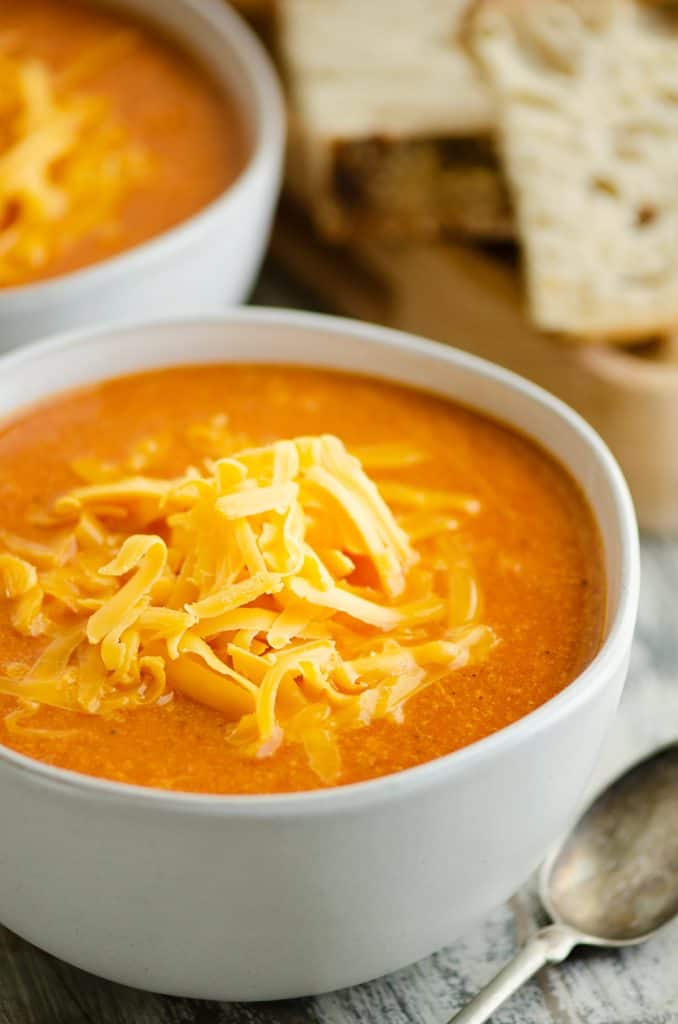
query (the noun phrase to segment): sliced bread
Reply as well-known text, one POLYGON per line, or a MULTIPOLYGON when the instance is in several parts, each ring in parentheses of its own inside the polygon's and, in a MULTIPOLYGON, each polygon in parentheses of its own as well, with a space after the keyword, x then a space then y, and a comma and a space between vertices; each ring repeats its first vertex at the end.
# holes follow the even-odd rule
POLYGON ((322 232, 334 240, 361 237, 401 239, 434 235, 446 231, 505 237, 511 232, 512 222, 506 191, 489 136, 493 119, 490 92, 471 58, 458 41, 458 29, 470 0, 309 0, 277 0, 277 48, 290 99, 292 127, 289 150, 288 186, 310 208, 322 232))
POLYGON ((541 328, 590 338, 635 339, 678 325, 678 22, 674 15, 620 0, 478 0, 468 20, 470 44, 494 88, 500 148, 512 193, 524 259, 532 317, 541 328))

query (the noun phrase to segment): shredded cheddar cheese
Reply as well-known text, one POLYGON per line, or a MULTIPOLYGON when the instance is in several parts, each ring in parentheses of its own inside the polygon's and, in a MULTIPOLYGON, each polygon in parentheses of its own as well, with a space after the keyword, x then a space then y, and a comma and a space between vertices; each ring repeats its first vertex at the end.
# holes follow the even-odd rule
POLYGON ((127 137, 126 130, 105 98, 79 91, 80 82, 99 67, 134 46, 134 33, 124 32, 86 54, 78 65, 58 75, 40 60, 0 52, 0 284, 13 284, 46 265, 64 246, 93 233, 115 233, 120 203, 129 191, 148 176, 151 164, 145 149, 127 137))
MULTIPOLYGON (((73 466, 84 482, 61 497, 37 519, 50 529, 50 544, 0 533, 0 597, 9 603, 13 627, 26 635, 44 638, 44 650, 31 666, 15 666, 0 679, 0 691, 19 700, 7 723, 16 730, 41 705, 104 716, 115 711, 168 702, 175 691, 219 711, 229 723, 226 736, 251 756, 270 757, 284 741, 301 744, 315 773, 328 785, 340 777, 339 733, 380 719, 401 720, 410 697, 458 669, 484 658, 497 641, 492 629, 480 622, 481 600, 475 576, 454 536, 458 516, 477 513, 477 503, 467 495, 419 490, 399 482, 376 484, 336 436, 303 437, 235 451, 224 422, 189 432, 209 453, 202 466, 173 479, 147 475, 164 444, 144 441, 119 466, 82 458, 73 466)), ((381 445, 363 451, 377 471, 420 461, 425 455, 381 445)))

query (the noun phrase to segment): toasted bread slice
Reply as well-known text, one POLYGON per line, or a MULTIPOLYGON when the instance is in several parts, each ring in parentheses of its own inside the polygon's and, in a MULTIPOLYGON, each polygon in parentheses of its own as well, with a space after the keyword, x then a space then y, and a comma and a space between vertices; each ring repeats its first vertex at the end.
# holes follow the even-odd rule
POLYGON ((331 140, 311 135, 306 126, 298 121, 290 133, 286 186, 288 193, 309 210, 320 233, 331 242, 369 240, 391 242, 430 239, 449 234, 491 240, 505 240, 513 237, 513 218, 509 194, 490 139, 482 137, 396 138, 380 135, 358 140, 331 140))
POLYGON ((277 7, 277 47, 290 98, 292 123, 288 180, 291 191, 309 206, 322 232, 335 240, 359 237, 398 239, 429 236, 448 230, 504 238, 513 230, 508 198, 489 136, 493 115, 490 92, 471 59, 457 40, 457 31, 469 0, 294 0, 279 0, 277 7))
POLYGON ((524 258, 532 317, 541 328, 595 338, 635 339, 678 324, 678 24, 674 16, 624 0, 479 0, 469 20, 469 39, 495 91, 501 151, 512 192, 524 258))

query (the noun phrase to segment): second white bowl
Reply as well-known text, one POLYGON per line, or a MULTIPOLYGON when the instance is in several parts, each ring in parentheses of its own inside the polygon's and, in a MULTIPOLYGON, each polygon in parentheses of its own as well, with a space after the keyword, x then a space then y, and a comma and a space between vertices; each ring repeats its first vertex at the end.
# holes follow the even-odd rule
POLYGON ((285 134, 285 117, 281 91, 270 58, 243 20, 221 0, 111 0, 112 7, 158 27, 186 48, 236 100, 249 135, 249 155, 243 171, 218 199, 173 229, 115 257, 47 281, 0 290, 0 351, 47 334, 99 322, 119 323, 143 317, 217 312, 243 301, 251 289, 263 258, 280 186, 285 134))

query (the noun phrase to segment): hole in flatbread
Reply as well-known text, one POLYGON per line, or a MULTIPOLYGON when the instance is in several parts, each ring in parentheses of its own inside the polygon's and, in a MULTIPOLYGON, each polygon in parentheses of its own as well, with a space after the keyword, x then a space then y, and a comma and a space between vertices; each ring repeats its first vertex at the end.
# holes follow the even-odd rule
POLYGON ((643 204, 636 209, 635 220, 635 226, 641 228, 649 226, 657 220, 659 215, 658 210, 650 204, 643 204))
POLYGON ((619 191, 614 181, 604 176, 595 176, 591 181, 591 187, 593 191, 616 198, 619 198, 619 191))

